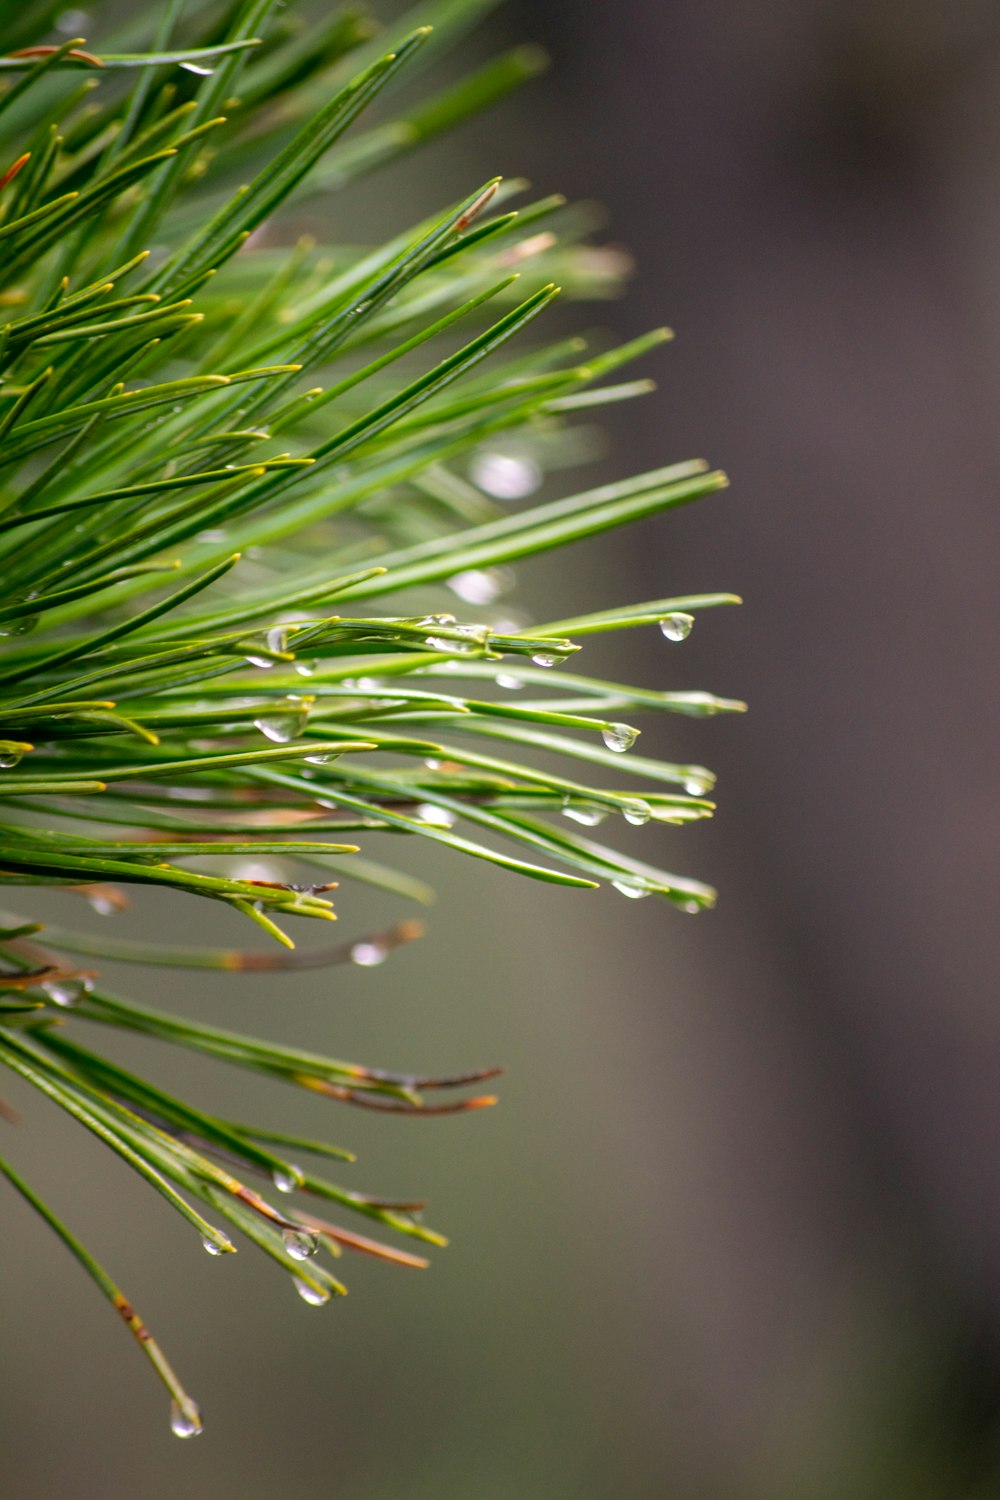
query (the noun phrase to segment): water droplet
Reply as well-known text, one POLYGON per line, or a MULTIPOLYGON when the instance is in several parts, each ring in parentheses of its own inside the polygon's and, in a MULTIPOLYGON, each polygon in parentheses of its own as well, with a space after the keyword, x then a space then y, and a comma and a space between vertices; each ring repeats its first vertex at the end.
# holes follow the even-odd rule
POLYGON ((88 35, 90 27, 90 17, 83 9, 73 8, 62 12, 55 21, 55 28, 64 35, 72 37, 88 35))
POLYGON ((96 887, 88 895, 88 904, 98 914, 104 916, 114 915, 120 908, 121 899, 114 896, 96 887))
POLYGON ((0 752, 0 768, 5 769, 12 768, 18 765, 23 758, 21 752, 11 751, 0 752))
POLYGON ((202 1243, 203 1247, 208 1254, 213 1257, 220 1257, 229 1250, 230 1252, 234 1248, 227 1236, 223 1235, 221 1237, 224 1243, 220 1243, 207 1236, 202 1237, 202 1243))
POLYGON ((452 827, 456 820, 456 815, 449 810, 430 803, 422 803, 417 806, 416 813, 421 820, 439 827, 448 828, 452 827))
POLYGON ((28 615, 23 615, 0 621, 0 638, 15 637, 30 633, 36 628, 39 622, 39 617, 36 613, 28 615))
POLYGON ((241 881, 254 883, 275 884, 283 883, 282 877, 283 871, 279 865, 262 860, 240 860, 233 865, 231 871, 231 878, 241 881))
POLYGON ((698 914, 702 909, 701 904, 697 901, 692 899, 682 903, 681 908, 685 913, 692 914, 698 914))
POLYGON ((264 670, 271 669, 275 666, 274 660, 268 657, 247 653, 245 659, 248 664, 264 670))
POLYGON ((573 807, 565 804, 562 810, 564 816, 584 826, 595 827, 605 820, 607 815, 606 811, 593 807, 573 807))
POLYGON ((648 896, 652 893, 643 886, 624 880, 613 880, 610 885, 621 894, 631 899, 640 899, 648 896))
POLYGON ((434 616, 428 616, 417 622, 421 628, 443 627, 453 630, 456 638, 431 635, 426 637, 426 644, 431 650, 459 653, 473 651, 485 644, 489 634, 489 627, 478 625, 458 625, 453 615, 442 614, 434 616))
POLYGON ((383 944, 365 941, 361 941, 353 945, 350 956, 352 961, 357 965, 365 967, 376 966, 382 963, 388 955, 388 950, 383 944))
POLYGON ((268 630, 265 636, 266 644, 270 650, 278 652, 284 652, 287 648, 287 634, 279 625, 268 630))
POLYGON ((566 659, 566 655, 563 653, 545 651, 534 654, 531 659, 534 664, 541 668, 553 668, 563 663, 566 659))
POLYGON ((684 790, 690 797, 702 797, 708 792, 713 782, 705 777, 691 774, 684 779, 684 790))
POLYGON ((330 1293, 324 1288, 313 1285, 293 1275, 292 1281, 295 1288, 302 1300, 311 1306, 322 1306, 330 1301, 330 1293))
POLYGON ((282 1193, 289 1194, 295 1191, 302 1185, 303 1175, 300 1168, 293 1163, 288 1163, 285 1168, 275 1168, 272 1172, 272 1180, 276 1189, 282 1193))
POLYGON ((539 487, 543 476, 539 465, 527 455, 487 451, 477 455, 470 466, 470 478, 484 492, 502 500, 514 500, 527 497, 539 487))
MULTIPOLYGON (((198 76, 212 76, 214 71, 212 68, 204 67, 191 62, 185 62, 180 64, 182 69, 198 76)), ((231 464, 226 467, 233 467, 231 464)))
POLYGON ((305 760, 311 764, 321 765, 330 763, 339 759, 342 752, 319 752, 305 756, 305 760))
POLYGON ((461 651, 473 651, 485 645, 490 633, 489 626, 461 625, 455 628, 464 639, 451 642, 451 649, 461 651))
POLYGON ((294 668, 295 671, 298 675, 306 677, 313 675, 317 669, 319 663, 313 662, 296 662, 294 668))
POLYGON ((531 622, 530 617, 525 612, 508 609, 505 615, 493 619, 492 626, 494 633, 504 635, 516 634, 526 630, 531 622))
POLYGON ((495 601, 502 591, 503 586, 502 577, 492 570, 471 569, 460 572, 448 579, 448 585, 455 594, 465 602, 475 605, 486 605, 495 601))
POLYGON ((637 798, 633 803, 623 806, 623 816, 628 823, 634 826, 643 826, 651 820, 652 812, 648 804, 637 798))
POLYGON ((176 1401, 171 1401, 170 1416, 170 1426, 173 1433, 179 1438, 186 1439, 201 1433, 203 1429, 200 1411, 196 1403, 187 1398, 183 1404, 176 1401))
POLYGON ((681 642, 689 636, 695 622, 692 615, 682 612, 674 612, 663 617, 659 622, 660 629, 665 638, 674 642, 681 642))
POLYGON ((506 673, 498 673, 495 678, 496 684, 500 687, 509 690, 516 690, 521 689, 524 685, 522 679, 513 675, 506 673))
POLYGON ((289 743, 301 733, 308 719, 309 707, 290 697, 281 711, 269 712, 253 720, 254 726, 269 739, 280 744, 289 743))
POLYGON ((602 731, 602 738, 606 747, 614 752, 623 753, 628 751, 635 742, 639 732, 627 724, 613 723, 602 731))
POLYGON ((319 1236, 304 1229, 286 1228, 282 1232, 282 1237, 287 1254, 294 1260, 303 1261, 316 1254, 320 1244, 319 1236))
POLYGON ((93 981, 89 979, 77 979, 50 980, 42 982, 40 987, 53 1003, 65 1008, 69 1008, 79 1003, 93 987, 93 981))

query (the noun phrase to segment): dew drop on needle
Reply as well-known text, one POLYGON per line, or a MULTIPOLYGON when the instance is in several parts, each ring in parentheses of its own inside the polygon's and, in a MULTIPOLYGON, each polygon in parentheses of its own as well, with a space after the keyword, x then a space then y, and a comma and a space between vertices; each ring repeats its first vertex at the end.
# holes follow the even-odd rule
POLYGON ((311 1306, 322 1306, 329 1302, 330 1294, 326 1289, 308 1282, 293 1275, 292 1280, 295 1289, 302 1300, 311 1306))
POLYGON ((673 612, 663 617, 659 622, 660 629, 665 638, 674 642, 684 641, 690 634, 694 624, 694 617, 688 613, 680 612, 673 612))
POLYGON ((178 1437, 184 1439, 200 1434, 203 1429, 200 1411, 196 1403, 189 1399, 183 1404, 175 1400, 171 1402, 170 1417, 170 1426, 173 1433, 178 1437))
POLYGON ((635 742, 639 732, 626 724, 614 723, 607 726, 602 732, 602 738, 607 748, 618 753, 623 753, 629 750, 635 742))

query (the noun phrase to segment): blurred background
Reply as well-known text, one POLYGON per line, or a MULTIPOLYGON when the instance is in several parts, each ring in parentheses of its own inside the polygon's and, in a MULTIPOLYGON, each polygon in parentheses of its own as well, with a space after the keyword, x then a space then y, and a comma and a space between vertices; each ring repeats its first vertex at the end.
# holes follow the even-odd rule
MULTIPOLYGON (((348 1500, 980 1500, 1000 1494, 1000 1026, 991 904, 1000 888, 995 609, 1000 473, 1000 12, 986 0, 754 0, 511 0, 463 49, 464 64, 522 38, 545 45, 554 71, 482 120, 338 203, 328 232, 349 240, 395 231, 497 171, 606 206, 604 240, 633 252, 640 272, 623 302, 575 313, 624 337, 668 321, 679 337, 648 364, 659 393, 613 411, 597 478, 702 454, 731 472, 729 493, 523 574, 521 602, 545 592, 548 617, 671 593, 736 589, 745 609, 707 613, 683 648, 630 632, 589 659, 652 686, 706 689, 751 700, 748 717, 648 725, 655 749, 718 770, 720 813, 712 827, 643 835, 664 842, 651 856, 720 884, 719 910, 695 919, 654 903, 535 887, 475 862, 410 856, 440 891, 427 936, 377 969, 271 979, 164 978, 156 1002, 374 1064, 430 1070, 503 1062, 501 1109, 438 1122, 329 1117, 320 1104, 266 1094, 277 1127, 335 1132, 361 1154, 350 1185, 424 1196, 453 1243, 424 1274, 352 1260, 346 1303, 310 1310, 264 1262, 211 1262, 149 1194, 30 1100, 17 1160, 122 1281, 204 1405, 206 1436, 183 1446, 169 1435, 160 1394, 95 1293, 22 1205, 4 1202, 3 1494, 17 1500, 291 1496, 320 1489, 348 1500)), ((158 1079, 241 1112, 248 1083, 178 1057, 155 1060, 158 1079)), ((352 896, 351 926, 385 922, 384 899, 352 896)), ((164 912, 138 904, 133 932, 163 932, 164 912)), ((198 913, 178 903, 168 925, 195 941, 198 913)))

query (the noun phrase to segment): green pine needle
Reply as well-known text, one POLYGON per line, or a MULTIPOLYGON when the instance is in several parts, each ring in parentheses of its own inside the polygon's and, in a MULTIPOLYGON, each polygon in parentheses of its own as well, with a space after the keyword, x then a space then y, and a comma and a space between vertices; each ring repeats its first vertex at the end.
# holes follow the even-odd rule
MULTIPOLYGON (((0 776, 0 886, 23 888, 23 908, 0 931, 0 1063, 101 1141, 149 1183, 215 1255, 248 1243, 270 1257, 314 1306, 345 1290, 311 1255, 346 1248, 416 1268, 426 1259, 312 1215, 303 1203, 317 1197, 409 1239, 445 1243, 404 1205, 346 1190, 290 1157, 353 1158, 342 1148, 224 1119, 180 1099, 101 1054, 101 1027, 140 1034, 352 1106, 423 1117, 485 1108, 491 1068, 439 1079, 398 1075, 160 1013, 108 989, 103 961, 242 973, 379 962, 423 931, 412 919, 318 948, 295 950, 296 919, 327 920, 352 916, 352 881, 422 904, 433 898, 423 881, 368 856, 374 835, 410 836, 545 883, 658 896, 686 912, 711 907, 713 889, 619 850, 615 828, 661 825, 710 817, 711 771, 627 753, 649 711, 707 717, 745 706, 707 692, 655 690, 589 676, 580 652, 593 634, 646 628, 680 642, 702 610, 740 602, 723 592, 608 605, 539 625, 508 603, 513 563, 716 493, 726 480, 697 461, 559 494, 560 473, 586 455, 590 408, 646 394, 650 381, 617 374, 670 336, 666 330, 589 355, 580 339, 536 342, 556 294, 607 296, 620 279, 621 259, 586 244, 586 221, 554 197, 514 208, 521 186, 492 180, 407 228, 388 201, 385 245, 324 247, 295 236, 296 205, 384 165, 538 74, 545 58, 523 47, 394 115, 392 90, 489 8, 491 0, 429 0, 386 34, 357 10, 277 17, 276 0, 230 0, 207 34, 196 4, 164 0, 142 50, 99 4, 88 41, 53 36, 54 6, 0 5, 0 776), (123 911, 135 885, 222 902, 268 938, 269 948, 191 947, 80 933, 45 921, 44 887, 78 890, 101 912, 123 911), (587 835, 606 821, 607 844, 587 835)), ((122 1315, 170 1392, 175 1433, 199 1432, 200 1413, 117 1286, 12 1165, 0 1172, 46 1221, 122 1315)))

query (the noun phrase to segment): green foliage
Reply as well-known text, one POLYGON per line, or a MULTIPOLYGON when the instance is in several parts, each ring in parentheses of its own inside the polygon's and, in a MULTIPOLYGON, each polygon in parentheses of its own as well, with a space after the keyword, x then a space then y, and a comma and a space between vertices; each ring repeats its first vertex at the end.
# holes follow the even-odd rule
MULTIPOLYGON (((538 70, 538 54, 522 48, 418 106, 394 115, 384 105, 392 85, 486 8, 482 0, 427 0, 415 20, 383 35, 354 9, 297 20, 268 0, 230 0, 208 8, 165 0, 153 35, 106 12, 88 44, 50 32, 58 6, 1 6, 0 173, 0 557, 0 884, 82 889, 99 909, 127 904, 128 887, 152 884, 225 904, 281 945, 270 951, 160 947, 39 924, 30 906, 5 918, 0 940, 0 1062, 69 1114, 145 1178, 217 1255, 244 1239, 278 1261, 316 1304, 344 1290, 311 1252, 348 1246, 411 1266, 426 1262, 292 1205, 280 1210, 248 1183, 262 1176, 422 1242, 443 1242, 408 1210, 346 1190, 289 1158, 345 1153, 196 1110, 86 1046, 76 1033, 103 1026, 142 1033, 356 1106, 414 1115, 470 1110, 493 1100, 437 1092, 478 1085, 486 1074, 430 1079, 396 1075, 171 1017, 114 995, 82 958, 241 971, 376 962, 419 930, 413 921, 328 948, 289 951, 294 918, 332 919, 331 871, 420 901, 423 884, 358 853, 376 832, 428 839, 534 880, 657 895, 687 911, 712 905, 713 891, 600 843, 589 832, 600 820, 680 824, 710 815, 711 772, 630 755, 628 790, 614 785, 641 711, 709 715, 743 706, 705 693, 652 691, 579 674, 580 642, 595 632, 657 627, 681 640, 699 610, 739 601, 724 593, 653 601, 530 626, 499 602, 512 562, 709 495, 725 481, 693 461, 536 504, 527 496, 573 455, 574 414, 650 388, 618 373, 665 335, 584 357, 580 340, 533 346, 522 337, 555 296, 554 274, 574 293, 606 295, 615 265, 579 241, 585 226, 555 198, 512 211, 513 188, 492 181, 374 249, 280 243, 288 208, 398 157, 538 70), (240 866, 247 856, 283 859, 274 880, 240 866)), ((171 1392, 178 1434, 200 1430, 198 1412, 120 1291, 13 1167, 0 1165, 121 1311, 171 1392)))

